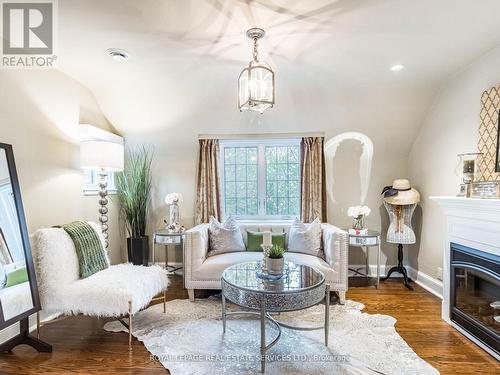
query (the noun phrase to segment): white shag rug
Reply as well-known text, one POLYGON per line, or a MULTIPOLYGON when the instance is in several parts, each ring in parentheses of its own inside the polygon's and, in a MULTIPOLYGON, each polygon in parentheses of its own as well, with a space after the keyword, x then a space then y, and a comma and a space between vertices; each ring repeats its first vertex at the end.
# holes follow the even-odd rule
MULTIPOLYGON (((158 304, 134 315, 133 335, 143 343, 151 354, 152 360, 159 360, 173 375, 196 374, 260 374, 260 324, 257 316, 228 316, 226 334, 222 333, 221 308, 220 298, 198 299, 193 303, 186 300, 175 300, 167 303, 167 313, 163 314, 163 304, 158 304)), ((396 319, 385 315, 362 313, 364 306, 360 303, 349 301, 344 305, 331 305, 329 347, 324 347, 324 330, 308 331, 299 331, 282 328, 281 340, 267 352, 266 374, 406 374, 438 374, 437 370, 416 355, 395 330, 396 319)), ((286 313, 276 316, 277 320, 301 326, 321 325, 324 318, 324 305, 319 305, 302 311, 286 313)), ((114 321, 106 324, 104 329, 114 332, 125 330, 121 323, 114 321)), ((266 326, 267 344, 276 336, 276 329, 269 322, 266 326)), ((229 311, 239 309, 235 306, 229 305, 229 311)))

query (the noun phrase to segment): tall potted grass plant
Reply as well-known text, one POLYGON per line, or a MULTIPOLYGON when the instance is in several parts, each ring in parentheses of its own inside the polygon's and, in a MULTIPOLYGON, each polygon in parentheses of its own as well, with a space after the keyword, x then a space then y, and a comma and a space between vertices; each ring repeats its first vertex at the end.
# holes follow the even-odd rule
POLYGON ((151 168, 153 153, 151 149, 142 146, 131 150, 126 157, 125 170, 117 174, 117 193, 119 201, 121 217, 124 221, 128 235, 127 244, 128 260, 136 265, 147 265, 149 256, 149 239, 146 233, 146 225, 149 211, 151 195, 151 168))

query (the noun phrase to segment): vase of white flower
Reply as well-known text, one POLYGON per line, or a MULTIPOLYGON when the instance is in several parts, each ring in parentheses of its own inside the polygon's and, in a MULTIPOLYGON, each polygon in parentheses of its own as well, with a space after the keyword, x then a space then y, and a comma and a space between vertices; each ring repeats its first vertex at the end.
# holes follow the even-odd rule
POLYGON ((180 226, 180 216, 179 203, 183 201, 182 196, 180 193, 170 193, 169 195, 168 193, 165 199, 165 203, 170 206, 169 219, 169 225, 174 226, 180 226))
POLYGON ((369 207, 365 206, 354 206, 348 208, 348 216, 352 217, 353 219, 353 229, 357 230, 361 230, 364 229, 364 218, 369 215, 371 211, 369 207))

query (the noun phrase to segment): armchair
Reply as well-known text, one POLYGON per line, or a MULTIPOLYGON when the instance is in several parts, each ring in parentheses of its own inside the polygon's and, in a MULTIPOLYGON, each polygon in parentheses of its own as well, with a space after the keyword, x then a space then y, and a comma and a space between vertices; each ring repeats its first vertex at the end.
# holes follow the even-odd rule
MULTIPOLYGON (((117 317, 120 321, 129 331, 129 350, 132 342, 132 318, 135 313, 148 306, 156 295, 163 292, 164 313, 166 293, 169 281, 166 272, 158 266, 147 267, 128 264, 113 265, 84 279, 79 279, 79 271, 78 260, 73 242, 70 236, 62 228, 48 228, 38 230, 31 236, 33 256, 38 282, 42 310, 48 314, 83 315, 102 317, 117 317), (123 321, 124 316, 128 318, 128 323, 123 321)), ((104 240, 99 226, 94 223, 88 223, 95 228, 104 244, 104 240)))

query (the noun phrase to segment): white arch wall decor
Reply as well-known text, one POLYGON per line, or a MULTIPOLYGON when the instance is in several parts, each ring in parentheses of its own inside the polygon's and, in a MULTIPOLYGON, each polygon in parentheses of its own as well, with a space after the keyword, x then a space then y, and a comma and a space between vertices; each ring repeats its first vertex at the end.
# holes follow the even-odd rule
POLYGON ((341 143, 346 140, 355 140, 361 142, 363 149, 360 159, 360 168, 359 172, 360 180, 360 188, 361 192, 360 197, 360 205, 363 205, 366 199, 370 180, 373 155, 373 143, 369 137, 359 132, 346 132, 333 137, 327 141, 324 147, 326 170, 326 186, 328 195, 332 202, 336 202, 333 192, 334 179, 333 174, 333 161, 338 148, 341 143))

